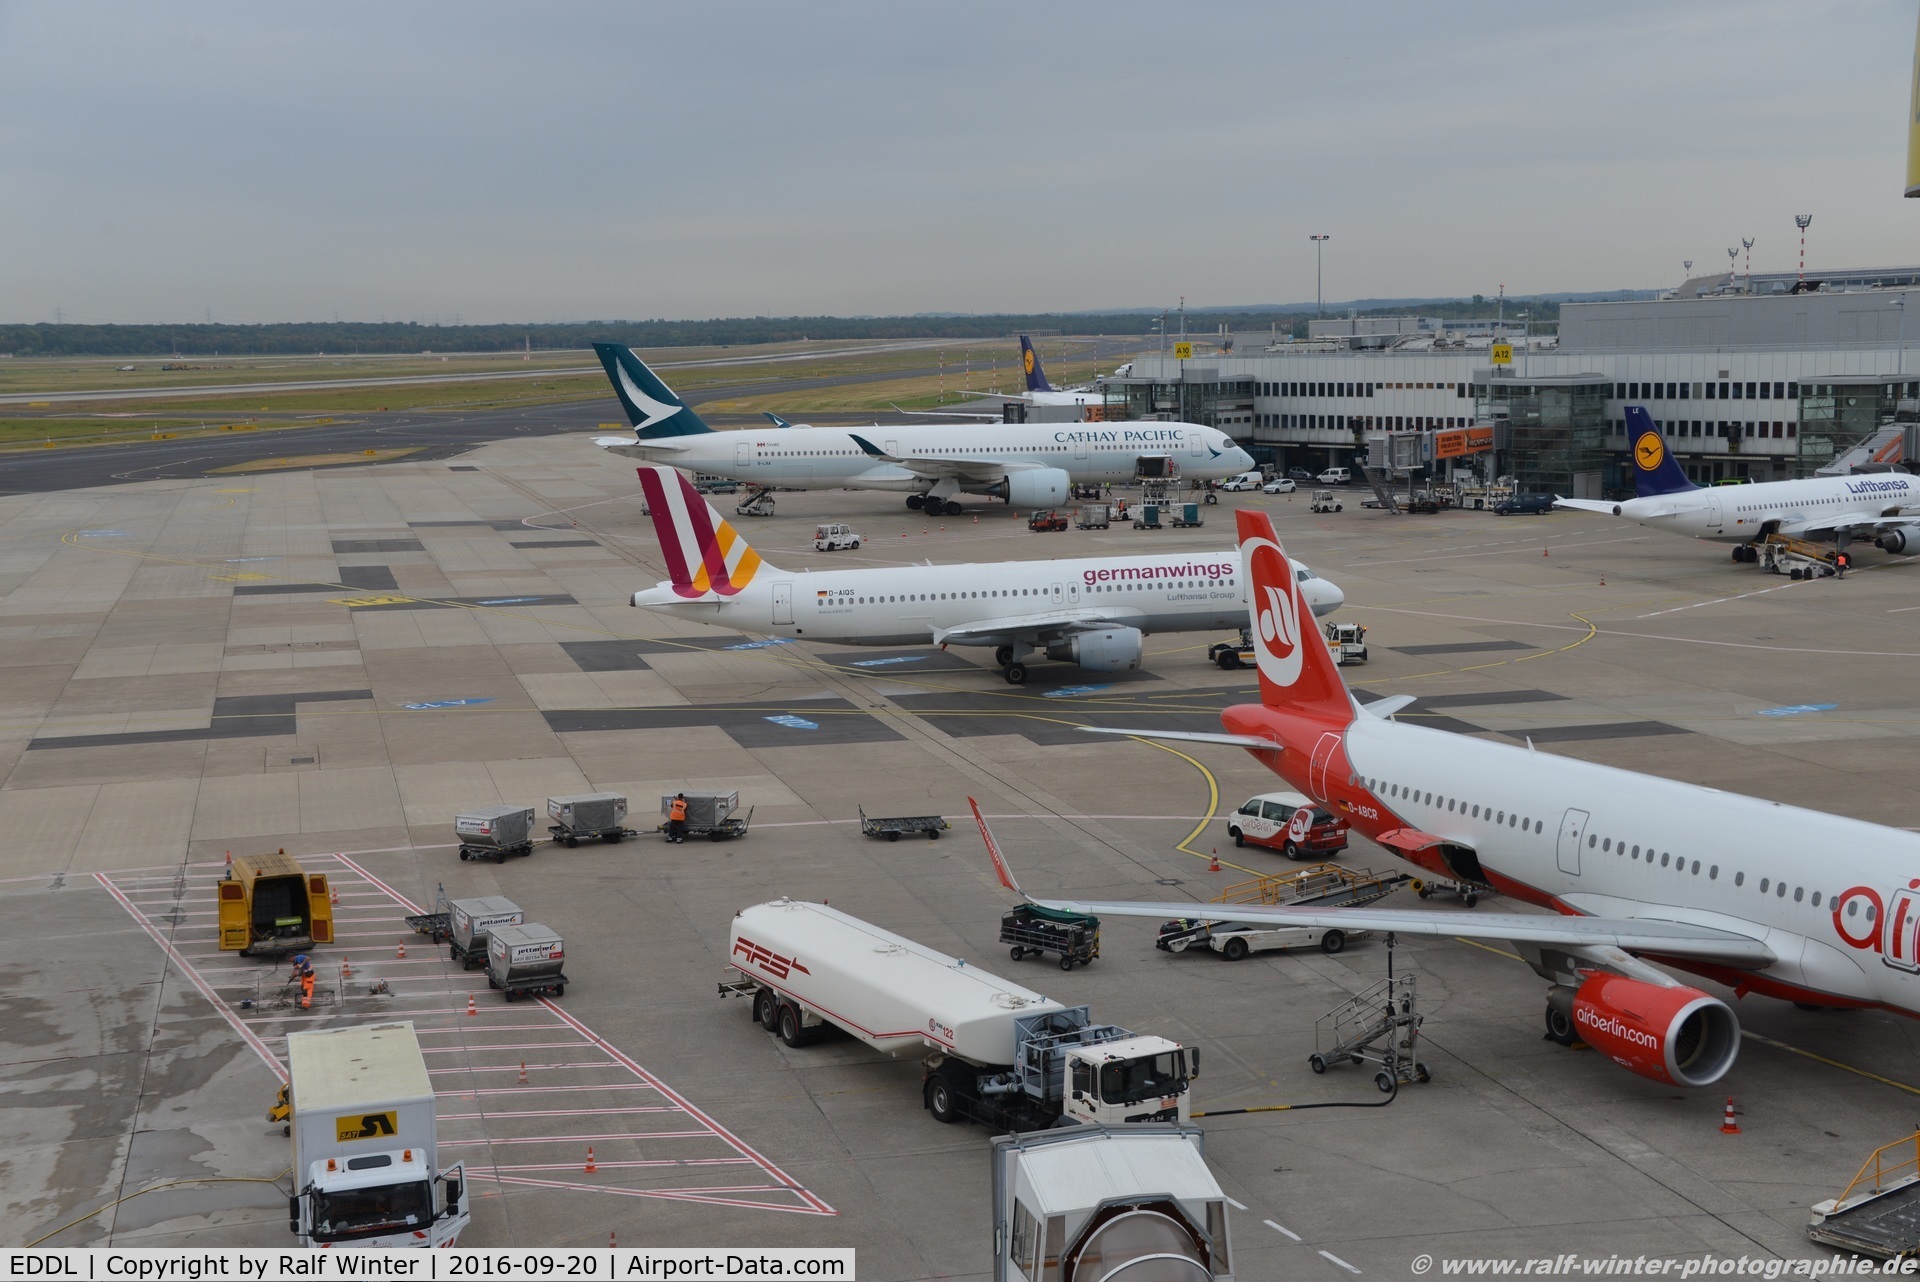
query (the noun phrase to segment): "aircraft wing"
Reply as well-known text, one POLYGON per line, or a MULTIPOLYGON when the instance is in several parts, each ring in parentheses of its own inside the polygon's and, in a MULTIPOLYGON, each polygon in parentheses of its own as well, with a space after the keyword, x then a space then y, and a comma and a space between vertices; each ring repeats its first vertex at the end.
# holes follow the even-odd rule
POLYGON ((851 439, 873 459, 897 465, 924 477, 937 478, 949 477, 979 482, 995 481, 1011 472, 1037 469, 1043 465, 1026 462, 1010 462, 1002 459, 935 456, 891 455, 857 434, 850 433, 851 439))
POLYGON ((1887 530, 1920 524, 1920 515, 1899 515, 1896 509, 1877 517, 1856 518, 1848 520, 1821 519, 1783 522, 1777 532, 1794 537, 1815 537, 1832 536, 1841 528, 1849 529, 1854 538, 1870 539, 1887 530))
POLYGON ((1003 416, 996 413, 952 410, 914 411, 905 410, 897 405, 891 405, 892 409, 903 415, 919 417, 933 417, 947 419, 965 419, 997 422, 1002 421, 1003 416))
POLYGON ((1583 511, 1612 516, 1619 515, 1619 503, 1588 500, 1568 499, 1556 495, 1554 507, 1583 511))
POLYGON ((1110 626, 1136 626, 1145 615, 1137 609, 1077 609, 1006 616, 970 622, 953 628, 933 630, 933 640, 937 645, 994 646, 1021 641, 1037 644, 1041 639, 1110 626))
MULTIPOLYGON (((1001 885, 1039 907, 1080 915, 1141 917, 1163 921, 1177 919, 1356 930, 1366 929, 1412 935, 1498 941, 1570 949, 1593 950, 1617 948, 1629 953, 1712 961, 1742 968, 1761 968, 1777 960, 1776 954, 1760 939, 1720 929, 1660 919, 1355 907, 1333 908, 1253 904, 1218 905, 1188 901, 1122 901, 1039 898, 1022 891, 975 801, 969 802, 1001 885)), ((1401 830, 1409 840, 1441 840, 1413 830, 1401 830)))
POLYGON ((1162 739, 1273 751, 1284 751, 1284 746, 1276 741, 1258 736, 1199 732, 1178 732, 1174 731, 1080 726, 1081 732, 1154 740, 1162 739))
POLYGON ((639 442, 633 435, 615 437, 593 437, 594 443, 609 452, 632 458, 659 463, 665 457, 684 451, 693 437, 671 437, 639 442))

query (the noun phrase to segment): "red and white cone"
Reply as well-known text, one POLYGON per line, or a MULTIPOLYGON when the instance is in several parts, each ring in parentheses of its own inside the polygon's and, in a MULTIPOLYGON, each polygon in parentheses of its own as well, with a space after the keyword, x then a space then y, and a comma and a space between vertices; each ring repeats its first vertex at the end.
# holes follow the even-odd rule
POLYGON ((588 1148, 586 1161, 583 1169, 584 1173, 592 1174, 597 1173, 597 1165, 593 1146, 589 1144, 588 1148))
POLYGON ((340 972, 343 981, 352 977, 353 972, 350 960, 344 960, 341 965, 340 972))
POLYGON ((396 953, 396 959, 404 959, 406 955, 405 945, 405 941, 400 941, 397 946, 396 953))
POLYGON ((337 907, 339 903, 339 899, 337 887, 330 887, 330 904, 337 907))
POLYGON ((1217 855, 1217 846, 1213 849, 1207 871, 1212 872, 1218 872, 1223 870, 1217 855))
POLYGON ((525 1061, 521 1061, 518 1074, 518 1084, 523 1086, 528 1084, 528 1080, 525 1061))
POLYGON ((469 1016, 477 1016, 477 1009, 475 996, 470 993, 468 999, 466 1014, 469 1016))
POLYGON ((1719 1129, 1722 1134, 1741 1134, 1742 1130, 1736 1119, 1733 1097, 1728 1097, 1725 1107, 1723 1121, 1719 1129))
POLYGON ((1543 557, 1549 557, 1551 552, 1544 546, 1542 552, 1543 557))
POLYGON ((610 1229, 609 1240, 609 1249, 617 1249, 617 1233, 610 1229))

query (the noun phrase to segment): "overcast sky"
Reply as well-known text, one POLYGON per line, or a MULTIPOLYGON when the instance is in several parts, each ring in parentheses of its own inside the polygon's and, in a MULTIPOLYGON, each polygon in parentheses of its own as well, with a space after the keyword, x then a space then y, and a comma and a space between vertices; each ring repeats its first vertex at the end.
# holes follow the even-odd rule
POLYGON ((516 4, 0 3, 0 321, 369 320, 515 321, 956 310, 1033 311, 1312 300, 1315 232, 1324 232, 1326 298, 1655 287, 1725 265, 1725 248, 1753 236, 1756 271, 1795 264, 1794 214, 1812 212, 1809 262, 1828 267, 1920 263, 1920 200, 1902 200, 1915 0, 1744 0, 1738 3, 1242 3, 516 4))

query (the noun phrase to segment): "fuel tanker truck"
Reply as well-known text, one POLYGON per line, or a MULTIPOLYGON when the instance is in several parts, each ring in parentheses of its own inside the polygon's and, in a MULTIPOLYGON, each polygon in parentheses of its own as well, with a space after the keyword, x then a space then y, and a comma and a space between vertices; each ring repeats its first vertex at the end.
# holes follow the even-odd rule
POLYGON ((1189 1082, 1198 1072, 1198 1051, 1169 1040, 1091 1021, 1088 1006, 1068 1006, 825 905, 783 898, 741 910, 733 920, 722 996, 751 997, 753 1017, 790 1047, 802 1047, 831 1025, 889 1056, 912 1054, 923 1058, 923 1105, 943 1124, 968 1119, 1014 1134, 1083 1123, 1186 1122, 1190 1115, 1189 1082))

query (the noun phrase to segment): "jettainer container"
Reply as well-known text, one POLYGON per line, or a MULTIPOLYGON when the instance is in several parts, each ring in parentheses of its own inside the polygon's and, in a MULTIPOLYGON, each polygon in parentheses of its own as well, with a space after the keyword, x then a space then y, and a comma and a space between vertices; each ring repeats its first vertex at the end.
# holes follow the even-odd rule
POLYGON ((1071 1007, 822 904, 784 899, 744 909, 734 918, 729 948, 730 978, 721 985, 722 994, 752 995, 754 1017, 791 1046, 803 1046, 828 1024, 889 1055, 913 1054, 924 1058, 923 1103, 942 1123, 968 1118, 1003 1129, 1023 1131, 1079 1122, 1187 1121, 1190 1079, 1197 1070, 1197 1052, 1174 1042, 1092 1022, 1086 1006, 1071 1007))

